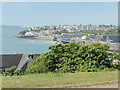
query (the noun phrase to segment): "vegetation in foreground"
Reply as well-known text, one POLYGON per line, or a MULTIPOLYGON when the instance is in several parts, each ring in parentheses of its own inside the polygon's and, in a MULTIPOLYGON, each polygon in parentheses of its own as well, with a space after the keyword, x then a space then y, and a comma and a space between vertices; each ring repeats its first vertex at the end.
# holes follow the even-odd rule
POLYGON ((93 83, 109 81, 118 81, 118 71, 120 63, 113 64, 112 61, 115 59, 119 60, 119 58, 120 58, 118 54, 114 53, 107 52, 109 48, 109 46, 107 45, 96 44, 86 45, 80 45, 74 42, 70 42, 72 43, 64 44, 66 45, 59 44, 49 47, 50 51, 38 57, 34 60, 32 62, 29 66, 25 72, 20 71, 20 70, 15 72, 16 68, 15 66, 12 67, 5 70, 5 71, 3 74, 3 80, 2 85, 3 83, 3 88, 34 88, 47 87, 65 85, 71 85, 78 84, 93 83))
MULTIPOLYGON (((45 73, 37 74, 32 74, 21 76, 3 76, 2 81, 3 79, 2 84, 3 88, 34 88, 49 87, 56 86, 71 85, 79 84, 94 83, 100 82, 111 81, 118 81, 118 71, 108 72, 104 71, 106 72, 84 72, 68 73, 51 73, 43 74, 45 73)), ((105 84, 104 86, 106 86, 105 84)))
POLYGON ((98 43, 97 44, 85 45, 79 45, 79 44, 74 42, 70 42, 70 43, 62 45, 63 44, 59 44, 49 47, 50 51, 42 55, 32 62, 28 68, 27 67, 26 73, 34 74, 35 73, 44 73, 48 72, 63 73, 69 72, 73 73, 77 71, 84 72, 97 72, 106 69, 112 70, 116 69, 120 69, 120 63, 118 64, 114 64, 114 66, 112 61, 115 59, 117 59, 117 54, 113 53, 107 52, 109 48, 109 46, 107 45, 102 45, 98 43))
POLYGON ((79 45, 78 43, 74 42, 70 42, 70 43, 62 45, 63 44, 59 44, 52 46, 49 47, 50 51, 46 53, 41 55, 34 60, 32 62, 28 67, 25 72, 20 71, 15 72, 16 68, 16 67, 13 66, 13 67, 6 69, 3 75, 7 76, 8 74, 9 76, 18 75, 28 74, 43 73, 51 72, 58 73, 65 73, 69 72, 73 73, 77 71, 80 72, 98 72, 102 70, 111 71, 113 71, 117 69, 120 69, 120 63, 114 63, 113 65, 113 60, 115 59, 120 60, 119 54, 113 53, 108 52, 109 46, 107 45, 101 45, 100 43, 88 45, 79 45))

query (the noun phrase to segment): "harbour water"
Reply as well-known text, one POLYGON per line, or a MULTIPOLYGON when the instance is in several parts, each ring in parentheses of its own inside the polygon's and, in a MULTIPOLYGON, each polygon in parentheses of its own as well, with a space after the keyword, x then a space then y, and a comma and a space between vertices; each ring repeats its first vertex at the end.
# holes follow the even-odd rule
POLYGON ((19 32, 26 29, 26 28, 11 26, 2 26, 2 30, 1 28, 0 32, 2 32, 2 36, 1 38, 2 42, 1 46, 2 44, 2 48, 0 48, 0 52, 1 50, 0 54, 13 54, 17 53, 30 54, 38 54, 45 53, 45 52, 49 51, 48 47, 53 45, 56 44, 51 41, 36 40, 28 39, 21 39, 14 37, 11 36, 18 34, 18 32, 19 32))

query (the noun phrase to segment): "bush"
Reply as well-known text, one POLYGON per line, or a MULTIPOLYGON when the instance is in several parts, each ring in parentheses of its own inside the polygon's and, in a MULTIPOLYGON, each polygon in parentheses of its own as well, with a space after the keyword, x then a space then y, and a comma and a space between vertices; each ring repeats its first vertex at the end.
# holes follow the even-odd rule
POLYGON ((112 55, 110 55, 112 59, 111 67, 115 68, 116 69, 120 70, 120 53, 114 53, 116 52, 112 53, 110 54, 112 55), (114 61, 115 59, 115 63, 114 61))
POLYGON ((77 71, 86 72, 96 72, 104 69, 105 68, 111 68, 112 66, 111 61, 109 59, 110 53, 106 51, 110 48, 109 47, 108 45, 102 45, 98 43, 89 45, 79 45, 79 44, 75 42, 71 42, 67 44, 59 44, 52 46, 49 47, 50 51, 44 54, 43 54, 33 61, 28 68, 27 67, 26 73, 44 73, 49 71, 52 72, 60 72, 62 73, 71 72, 73 73, 77 71))
POLYGON ((45 59, 45 55, 43 54, 41 55, 34 60, 32 62, 26 70, 25 74, 26 73, 28 74, 31 73, 29 74, 39 73, 43 73, 47 72, 47 70, 44 63, 45 59))
POLYGON ((19 76, 24 75, 24 72, 20 70, 18 70, 15 72, 14 73, 15 76, 19 76))
POLYGON ((120 63, 116 64, 111 65, 113 66, 113 68, 120 70, 120 63))
POLYGON ((62 73, 69 72, 73 72, 78 71, 89 72, 93 71, 92 72, 98 71, 105 68, 106 67, 110 67, 110 62, 108 58, 109 53, 107 52, 106 52, 109 48, 109 46, 107 45, 102 45, 98 43, 99 44, 83 45, 82 46, 74 42, 70 42, 70 43, 64 45, 60 44, 58 44, 50 47, 48 48, 52 50, 44 55, 46 56, 45 59, 45 64, 48 69, 52 72, 64 72, 62 73))
POLYGON ((18 68, 16 66, 12 66, 12 67, 5 69, 5 71, 3 73, 4 76, 13 76, 14 75, 18 76, 25 75, 23 74, 25 73, 20 70, 14 71, 18 68))
POLYGON ((117 69, 116 69, 112 67, 113 68, 106 68, 101 71, 108 71, 109 72, 119 70, 117 69))
POLYGON ((5 69, 5 71, 3 73, 4 76, 13 76, 14 74, 15 69, 16 71, 16 66, 12 66, 12 67, 5 69))

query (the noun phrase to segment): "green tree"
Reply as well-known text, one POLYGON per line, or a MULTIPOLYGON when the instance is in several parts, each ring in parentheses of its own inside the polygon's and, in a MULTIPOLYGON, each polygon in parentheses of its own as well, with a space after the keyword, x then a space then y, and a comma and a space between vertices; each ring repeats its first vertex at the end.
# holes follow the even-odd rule
POLYGON ((80 45, 74 42, 70 42, 69 44, 61 45, 63 44, 58 44, 54 46, 49 47, 50 50, 51 48, 51 51, 47 53, 46 54, 45 62, 48 69, 53 72, 74 72, 78 70, 79 71, 96 71, 100 69, 104 69, 106 67, 110 67, 109 63, 111 62, 108 59, 108 54, 109 56, 108 52, 106 52, 109 48, 110 47, 106 45, 96 44, 88 45, 84 45, 80 46, 80 45))
POLYGON ((31 65, 28 68, 26 72, 31 73, 41 73, 49 71, 52 72, 63 72, 61 73, 70 72, 80 71, 89 72, 95 72, 101 70, 105 69, 103 68, 108 68, 112 66, 111 64, 111 60, 110 62, 109 57, 110 53, 106 51, 110 48, 109 47, 108 45, 102 45, 98 43, 89 45, 79 45, 79 44, 75 42, 71 42, 67 44, 59 44, 52 46, 49 47, 50 51, 42 55, 33 61, 31 65))

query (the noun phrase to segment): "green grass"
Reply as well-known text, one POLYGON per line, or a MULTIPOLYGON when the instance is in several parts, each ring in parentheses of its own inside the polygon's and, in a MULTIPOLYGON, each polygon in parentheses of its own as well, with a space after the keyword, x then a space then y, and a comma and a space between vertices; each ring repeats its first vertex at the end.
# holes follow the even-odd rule
POLYGON ((2 89, 2 76, 0 74, 0 90, 2 89))
POLYGON ((48 87, 54 86, 69 85, 79 84, 92 83, 100 82, 111 81, 117 81, 118 79, 118 72, 116 71, 112 72, 83 72, 69 73, 61 74, 63 73, 59 74, 50 73, 44 74, 35 74, 20 76, 15 76, 9 77, 11 76, 5 76, 7 77, 3 76, 2 80, 3 78, 2 84, 3 88, 33 88, 48 87))

